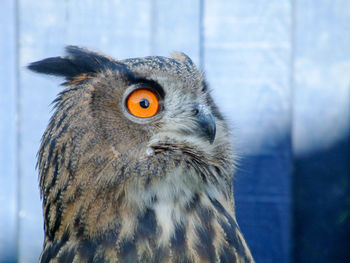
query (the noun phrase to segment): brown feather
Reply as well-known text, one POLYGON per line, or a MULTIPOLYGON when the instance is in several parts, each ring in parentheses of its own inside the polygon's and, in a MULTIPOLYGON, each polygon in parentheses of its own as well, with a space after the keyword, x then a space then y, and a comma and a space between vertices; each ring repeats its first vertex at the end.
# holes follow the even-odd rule
POLYGON ((53 58, 31 64, 30 68, 39 72, 64 76, 68 81, 65 88, 55 101, 56 109, 44 134, 38 156, 39 178, 43 203, 45 240, 40 262, 244 262, 254 262, 250 252, 241 233, 235 218, 232 181, 234 162, 227 124, 212 100, 201 73, 187 56, 179 53, 170 58, 160 57, 150 57, 117 61, 109 57, 77 47, 68 47, 68 57, 53 58), (131 90, 144 86, 159 94, 161 109, 155 117, 143 119, 131 116, 126 107, 125 99, 131 90), (209 114, 216 124, 216 134, 214 142, 210 141, 202 132, 214 132, 202 127, 203 119, 199 122, 199 109, 205 109, 205 114, 209 114))

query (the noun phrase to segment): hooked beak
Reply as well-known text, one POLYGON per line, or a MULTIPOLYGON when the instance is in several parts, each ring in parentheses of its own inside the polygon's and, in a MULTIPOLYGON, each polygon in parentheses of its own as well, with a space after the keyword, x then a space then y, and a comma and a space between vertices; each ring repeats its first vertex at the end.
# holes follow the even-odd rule
POLYGON ((211 145, 213 143, 215 138, 216 132, 216 126, 214 116, 209 112, 210 111, 202 106, 198 106, 198 112, 196 116, 196 119, 199 127, 200 133, 203 136, 207 138, 211 145))

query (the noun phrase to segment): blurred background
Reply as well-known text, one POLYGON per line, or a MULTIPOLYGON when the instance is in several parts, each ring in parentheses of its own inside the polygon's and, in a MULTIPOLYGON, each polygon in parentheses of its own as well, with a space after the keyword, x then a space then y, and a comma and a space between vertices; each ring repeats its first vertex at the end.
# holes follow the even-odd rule
POLYGON ((51 56, 62 55, 64 46, 70 44, 85 46, 108 54, 118 59, 151 55, 168 55, 173 51, 182 51, 188 54, 205 73, 217 103, 230 123, 233 141, 240 163, 234 180, 238 222, 257 262, 277 262, 282 263, 303 262, 349 262, 350 254, 350 145, 349 140, 350 114, 350 0, 138 0, 48 0, 44 1, 26 0, 2 0, 0 11, 0 262, 36 262, 41 252, 43 237, 42 211, 35 162, 40 140, 52 112, 50 103, 61 90, 61 79, 36 75, 25 69, 27 63, 51 56))

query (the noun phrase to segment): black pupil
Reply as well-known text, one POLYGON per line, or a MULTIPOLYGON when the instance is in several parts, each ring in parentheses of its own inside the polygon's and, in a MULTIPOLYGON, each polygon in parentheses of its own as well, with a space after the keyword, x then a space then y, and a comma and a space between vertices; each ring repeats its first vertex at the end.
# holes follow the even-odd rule
POLYGON ((142 108, 148 108, 149 106, 149 101, 146 99, 141 99, 139 103, 142 108))

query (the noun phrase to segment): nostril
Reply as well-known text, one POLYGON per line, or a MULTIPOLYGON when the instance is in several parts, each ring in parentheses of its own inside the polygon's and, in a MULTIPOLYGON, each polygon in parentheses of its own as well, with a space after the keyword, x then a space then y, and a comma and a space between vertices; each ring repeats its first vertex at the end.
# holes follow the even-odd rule
POLYGON ((192 109, 194 110, 192 111, 194 115, 198 115, 199 113, 199 109, 198 108, 194 108, 196 109, 192 109))

